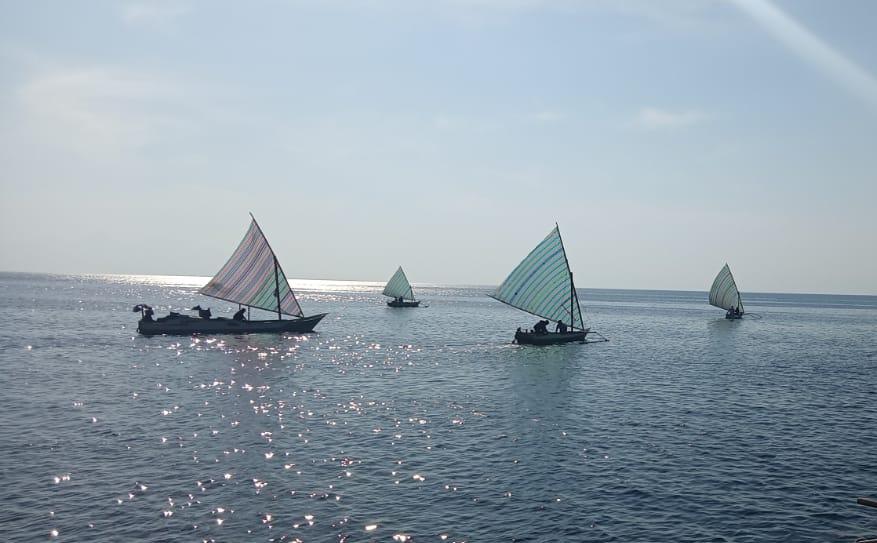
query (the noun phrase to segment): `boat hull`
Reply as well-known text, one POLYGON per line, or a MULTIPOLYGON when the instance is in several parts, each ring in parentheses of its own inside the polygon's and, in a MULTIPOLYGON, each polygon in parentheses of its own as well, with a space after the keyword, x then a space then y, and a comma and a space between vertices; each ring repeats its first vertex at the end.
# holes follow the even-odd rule
POLYGON ((518 344, 529 345, 551 345, 578 342, 585 342, 589 329, 584 330, 560 333, 544 333, 516 332, 515 336, 515 340, 518 344))
POLYGON ((732 320, 737 320, 742 319, 743 315, 743 314, 736 315, 730 314, 726 314, 725 317, 725 319, 732 320))
POLYGON ((263 320, 239 321, 224 318, 206 319, 183 316, 159 319, 154 321, 138 321, 138 332, 146 336, 157 335, 227 334, 274 333, 296 332, 303 333, 313 332, 314 327, 327 315, 325 313, 297 319, 281 320, 263 320))
POLYGON ((405 301, 399 302, 395 300, 391 300, 387 302, 387 306, 394 308, 402 308, 419 307, 420 302, 419 300, 409 301, 405 301))

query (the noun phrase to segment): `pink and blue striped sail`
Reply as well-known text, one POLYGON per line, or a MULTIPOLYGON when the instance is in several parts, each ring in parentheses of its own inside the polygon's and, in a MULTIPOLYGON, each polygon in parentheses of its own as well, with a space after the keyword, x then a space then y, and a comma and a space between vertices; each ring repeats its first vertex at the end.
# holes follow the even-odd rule
POLYGON ((204 295, 239 304, 296 317, 303 317, 303 312, 267 240, 254 218, 244 237, 231 257, 222 268, 199 292, 204 295))
POLYGON ((581 312, 559 230, 556 226, 549 234, 510 274, 490 297, 522 310, 551 321, 561 321, 577 329, 583 329, 581 312))

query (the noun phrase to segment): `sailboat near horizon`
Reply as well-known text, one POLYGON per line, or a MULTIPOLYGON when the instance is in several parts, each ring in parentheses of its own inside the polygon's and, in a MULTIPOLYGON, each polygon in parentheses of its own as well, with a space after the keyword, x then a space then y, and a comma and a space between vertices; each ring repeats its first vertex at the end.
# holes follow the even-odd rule
POLYGON ((393 298, 387 302, 387 306, 395 308, 400 308, 419 307, 420 301, 415 299, 411 285, 401 266, 400 266, 387 283, 382 293, 385 296, 393 298))
POLYGON ((548 332, 544 322, 540 321, 541 326, 531 331, 518 329, 515 334, 515 341, 520 344, 545 345, 575 342, 585 342, 590 329, 584 327, 579 302, 558 224, 509 275, 490 297, 533 315, 558 323, 558 332, 548 332))
POLYGON ((709 293, 709 301, 710 305, 726 310, 725 318, 734 320, 742 318, 745 312, 742 303, 742 299, 733 276, 727 263, 723 267, 715 278, 709 293))
POLYGON ((314 328, 327 314, 305 316, 293 292, 274 252, 251 212, 251 223, 244 237, 231 257, 220 270, 199 292, 203 295, 238 304, 240 309, 234 318, 211 318, 209 310, 203 310, 195 306, 199 313, 198 318, 171 312, 167 317, 152 319, 152 309, 144 303, 134 307, 134 311, 141 311, 142 317, 138 324, 138 331, 145 335, 171 334, 184 335, 199 333, 222 334, 304 332, 312 332, 314 328), (248 320, 243 317, 244 309, 254 308, 277 313, 277 318, 270 320, 248 320), (282 319, 283 315, 294 317, 293 319, 282 319))

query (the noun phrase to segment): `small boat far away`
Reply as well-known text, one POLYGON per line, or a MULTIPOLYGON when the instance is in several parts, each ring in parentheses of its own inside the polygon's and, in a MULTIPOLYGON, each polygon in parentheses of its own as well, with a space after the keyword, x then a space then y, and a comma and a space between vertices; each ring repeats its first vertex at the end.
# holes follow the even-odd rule
POLYGON ((532 331, 518 329, 514 335, 518 344, 547 345, 574 342, 584 342, 590 329, 583 326, 581 310, 559 229, 557 225, 510 274, 490 297, 546 320, 539 321, 532 331), (557 323, 556 332, 549 332, 547 328, 550 320, 557 323))
POLYGON ((171 334, 186 335, 197 333, 221 334, 311 332, 326 314, 305 316, 272 249, 257 222, 251 213, 251 223, 244 237, 231 257, 222 269, 198 292, 203 295, 242 305, 233 318, 211 318, 209 309, 203 310, 196 305, 200 317, 192 317, 173 312, 164 317, 153 319, 153 310, 144 304, 135 306, 134 311, 141 311, 142 317, 138 324, 138 331, 145 335, 171 334), (243 316, 251 307, 277 313, 277 318, 270 320, 248 320, 243 316), (293 319, 282 319, 282 315, 294 317, 293 319))
POLYGON ((414 299, 413 290, 401 266, 400 266, 387 283, 382 293, 383 295, 391 297, 393 299, 386 302, 389 307, 399 308, 418 307, 421 301, 414 299))
POLYGON ((715 278, 709 293, 709 301, 710 305, 727 310, 726 311, 725 319, 742 319, 744 311, 742 300, 733 276, 727 262, 715 278))

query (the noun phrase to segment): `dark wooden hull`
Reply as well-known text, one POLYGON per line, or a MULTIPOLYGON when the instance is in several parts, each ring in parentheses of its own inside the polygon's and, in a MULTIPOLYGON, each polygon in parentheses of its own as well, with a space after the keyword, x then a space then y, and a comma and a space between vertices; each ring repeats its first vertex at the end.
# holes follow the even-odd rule
POLYGON ((726 319, 731 320, 737 320, 742 319, 743 315, 743 314, 736 315, 730 314, 726 314, 725 317, 726 319))
POLYGON ((420 300, 409 301, 405 301, 399 302, 395 300, 391 300, 386 303, 390 307, 397 308, 401 308, 418 307, 420 303, 420 300))
POLYGON ((312 332, 314 328, 326 314, 320 314, 297 319, 281 320, 273 320, 239 321, 224 318, 206 319, 191 317, 184 315, 152 321, 140 320, 138 324, 138 332, 146 336, 157 335, 227 334, 280 333, 290 332, 307 333, 312 332))
POLYGON ((589 330, 585 330, 560 333, 547 333, 541 334, 526 332, 516 332, 515 336, 515 340, 518 344, 535 345, 548 345, 561 344, 575 342, 584 342, 589 330))

